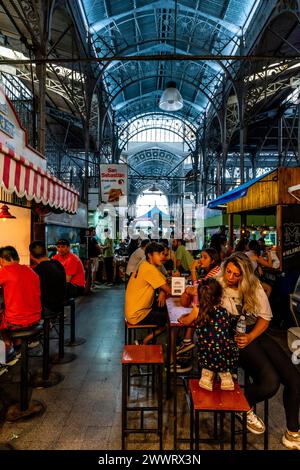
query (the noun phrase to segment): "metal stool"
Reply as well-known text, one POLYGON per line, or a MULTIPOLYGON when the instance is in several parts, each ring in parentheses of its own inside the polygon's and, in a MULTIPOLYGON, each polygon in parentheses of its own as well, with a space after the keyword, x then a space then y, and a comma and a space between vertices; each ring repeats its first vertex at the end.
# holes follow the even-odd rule
POLYGON ((59 350, 57 355, 51 356, 50 360, 52 364, 65 364, 71 362, 77 358, 76 354, 70 353, 65 353, 64 348, 64 311, 63 311, 58 314, 59 316, 59 350))
POLYGON ((27 419, 36 415, 41 415, 45 410, 45 405, 35 400, 29 402, 28 395, 29 382, 28 363, 28 342, 40 334, 43 328, 44 327, 40 324, 29 327, 10 331, 10 337, 13 339, 17 339, 22 340, 21 345, 21 365, 20 396, 20 403, 10 406, 7 412, 6 417, 7 421, 13 422, 25 418, 27 419))
POLYGON ((50 346, 50 327, 51 321, 55 320, 60 313, 51 311, 45 308, 43 315, 43 321, 44 319, 43 328, 43 365, 42 376, 39 372, 32 375, 31 381, 31 385, 36 388, 47 388, 56 385, 61 382, 64 378, 64 376, 58 372, 50 371, 49 365, 50 363, 50 356, 49 352, 50 346))
POLYGON ((70 339, 65 341, 65 345, 69 347, 72 347, 80 345, 86 342, 86 338, 76 337, 75 332, 75 298, 70 298, 65 302, 64 307, 70 307, 70 339))
POLYGON ((189 384, 190 410, 190 447, 193 451, 195 445, 195 450, 199 450, 199 443, 220 443, 220 450, 224 450, 224 417, 227 412, 231 414, 231 450, 235 450, 235 426, 236 412, 242 413, 243 417, 242 424, 242 449, 246 451, 247 445, 247 431, 246 427, 247 411, 249 411, 250 407, 239 385, 236 382, 234 391, 224 391, 220 389, 220 384, 216 383, 212 392, 204 389, 199 386, 199 379, 190 379, 189 384), (199 436, 199 426, 200 412, 210 412, 214 413, 214 438, 201 439, 199 436), (218 428, 218 416, 219 418, 219 431, 218 428))
POLYGON ((126 436, 131 433, 141 433, 145 434, 150 433, 154 433, 159 435, 159 449, 162 450, 163 446, 162 423, 162 411, 163 407, 162 398, 162 383, 163 365, 164 361, 163 356, 163 349, 161 345, 125 345, 122 356, 122 450, 126 449, 126 436), (155 379, 155 369, 157 369, 157 375, 158 379, 157 388, 157 406, 128 406, 128 387, 130 387, 130 367, 135 364, 136 365, 148 365, 153 366, 153 373, 152 378, 153 384, 155 379), (136 429, 127 427, 127 414, 131 411, 137 411, 141 413, 140 428, 136 429), (148 429, 144 427, 144 411, 157 411, 157 428, 150 428, 148 429))

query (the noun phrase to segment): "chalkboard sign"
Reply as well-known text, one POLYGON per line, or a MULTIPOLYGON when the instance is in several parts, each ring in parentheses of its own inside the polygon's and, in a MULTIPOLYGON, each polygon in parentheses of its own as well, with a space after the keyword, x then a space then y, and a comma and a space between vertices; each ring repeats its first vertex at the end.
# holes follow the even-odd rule
POLYGON ((283 206, 282 217, 282 251, 283 267, 283 271, 300 270, 300 205, 290 205, 286 206, 283 206))

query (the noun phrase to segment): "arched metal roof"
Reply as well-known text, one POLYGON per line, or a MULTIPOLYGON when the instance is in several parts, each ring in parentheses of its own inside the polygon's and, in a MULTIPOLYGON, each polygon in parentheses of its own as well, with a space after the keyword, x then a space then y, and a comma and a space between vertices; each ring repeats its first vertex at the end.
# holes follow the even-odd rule
POLYGON ((128 57, 128 61, 112 61, 105 71, 105 83, 111 99, 112 106, 123 121, 130 119, 143 111, 158 112, 159 98, 169 80, 175 80, 184 100, 184 109, 178 114, 195 123, 199 115, 208 105, 222 72, 221 64, 211 61, 202 61, 198 63, 192 60, 192 54, 230 54, 239 45, 239 37, 250 12, 260 3, 256 0, 208 0, 204 2, 199 0, 160 0, 156 1, 142 0, 82 0, 96 50, 100 57, 107 56, 113 57, 122 55, 128 57), (167 62, 159 61, 159 54, 172 54, 176 52, 191 55, 191 61, 180 62, 176 61, 167 62), (147 54, 158 54, 158 62, 143 61, 139 62, 130 61, 130 55, 144 55, 147 54))
POLYGON ((178 184, 178 179, 183 176, 183 170, 182 157, 180 156, 157 147, 152 147, 139 152, 128 157, 129 171, 129 175, 131 182, 129 193, 140 193, 150 185, 153 180, 156 181, 156 185, 167 194, 177 188, 178 184))

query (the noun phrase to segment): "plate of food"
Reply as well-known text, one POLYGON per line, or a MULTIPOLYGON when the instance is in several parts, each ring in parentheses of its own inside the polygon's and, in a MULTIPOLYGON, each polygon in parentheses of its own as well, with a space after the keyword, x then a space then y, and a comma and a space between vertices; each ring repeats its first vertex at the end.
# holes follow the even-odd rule
POLYGON ((123 194, 121 189, 119 188, 112 188, 109 190, 108 197, 108 202, 115 202, 119 201, 120 198, 123 194))

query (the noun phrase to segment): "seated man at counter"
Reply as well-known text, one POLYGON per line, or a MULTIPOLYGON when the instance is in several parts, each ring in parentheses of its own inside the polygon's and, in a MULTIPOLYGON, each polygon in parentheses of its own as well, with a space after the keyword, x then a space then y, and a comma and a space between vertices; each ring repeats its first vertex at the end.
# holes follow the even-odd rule
MULTIPOLYGON (((125 296, 125 316, 127 321, 132 324, 153 324, 158 326, 154 333, 155 337, 164 330, 168 318, 165 303, 166 297, 171 291, 168 285, 165 276, 156 268, 161 267, 164 250, 163 246, 155 242, 151 242, 146 246, 145 253, 146 259, 140 263, 136 271, 131 276, 128 283, 125 296), (157 301, 155 303, 155 293, 156 289, 160 289, 157 301)), ((148 344, 154 337, 152 332, 143 339, 143 344, 148 344)))
POLYGON ((34 270, 38 275, 40 279, 41 295, 41 300, 43 311, 47 310, 49 311, 58 313, 62 311, 64 302, 66 295, 66 275, 65 270, 61 263, 54 259, 49 259, 46 247, 43 241, 36 240, 30 244, 29 249, 32 261, 36 264, 34 270))
POLYGON ((19 264, 20 259, 17 250, 12 246, 0 247, 0 284, 3 288, 4 300, 4 311, 0 313, 0 330, 7 347, 11 346, 9 334, 9 330, 28 327, 38 323, 41 318, 41 302, 40 281, 38 276, 30 267, 19 264))
POLYGON ((52 259, 59 261, 65 269, 67 285, 66 290, 66 297, 68 298, 77 297, 84 294, 85 282, 85 276, 83 264, 78 256, 74 254, 70 251, 70 242, 66 239, 61 239, 56 242, 58 252, 52 259))

